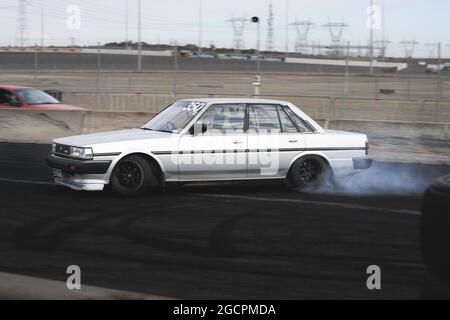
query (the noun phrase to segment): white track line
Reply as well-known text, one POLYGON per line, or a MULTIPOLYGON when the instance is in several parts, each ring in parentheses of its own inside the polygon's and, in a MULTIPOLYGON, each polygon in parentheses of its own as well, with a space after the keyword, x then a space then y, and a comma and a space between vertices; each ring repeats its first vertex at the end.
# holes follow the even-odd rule
MULTIPOLYGON (((235 199, 246 200, 259 201, 272 202, 295 203, 305 204, 312 205, 318 205, 336 207, 351 209, 364 210, 376 211, 381 212, 390 212, 413 215, 421 215, 420 211, 416 210, 375 207, 355 204, 348 204, 336 202, 332 202, 318 201, 295 199, 277 198, 273 198, 250 196, 229 195, 221 194, 192 194, 200 197, 221 198, 235 199)), ((27 184, 44 185, 56 185, 52 182, 36 181, 28 180, 24 180, 4 178, 0 178, 1 183, 2 182, 23 183, 27 184)))
POLYGON ((219 198, 238 199, 242 200, 246 200, 272 202, 295 203, 313 205, 327 206, 344 208, 351 209, 366 210, 384 212, 390 212, 413 215, 421 215, 420 211, 414 210, 404 209, 386 208, 370 206, 355 204, 350 204, 335 202, 316 201, 296 199, 276 198, 261 197, 251 196, 227 195, 223 194, 194 194, 202 197, 219 198))
POLYGON ((66 282, 7 273, 0 272, 0 300, 4 299, 49 300, 126 300, 174 300, 174 298, 160 296, 112 289, 85 285, 81 282, 81 290, 71 290, 67 289, 66 282))
POLYGON ((16 179, 4 178, 0 178, 0 181, 3 182, 21 183, 29 184, 42 185, 55 185, 55 183, 51 182, 40 181, 24 180, 16 179))

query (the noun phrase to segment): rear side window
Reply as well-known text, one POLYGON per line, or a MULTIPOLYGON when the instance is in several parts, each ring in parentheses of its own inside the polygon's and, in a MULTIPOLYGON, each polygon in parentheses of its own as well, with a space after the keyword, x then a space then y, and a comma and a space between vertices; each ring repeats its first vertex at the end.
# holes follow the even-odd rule
POLYGON ((301 118, 288 107, 285 107, 285 109, 291 118, 293 119, 300 130, 302 132, 314 132, 314 130, 306 121, 301 118))
POLYGON ((281 132, 280 122, 276 105, 249 105, 249 130, 257 132, 270 132, 272 133, 281 132))

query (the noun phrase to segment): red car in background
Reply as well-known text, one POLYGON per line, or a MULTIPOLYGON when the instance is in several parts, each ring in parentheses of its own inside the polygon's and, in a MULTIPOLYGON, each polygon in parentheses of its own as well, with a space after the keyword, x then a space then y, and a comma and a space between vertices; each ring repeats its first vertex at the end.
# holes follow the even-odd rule
POLYGON ((64 104, 52 96, 45 92, 31 87, 13 86, 0 85, 0 109, 9 108, 15 108, 39 110, 83 110, 82 108, 64 104))

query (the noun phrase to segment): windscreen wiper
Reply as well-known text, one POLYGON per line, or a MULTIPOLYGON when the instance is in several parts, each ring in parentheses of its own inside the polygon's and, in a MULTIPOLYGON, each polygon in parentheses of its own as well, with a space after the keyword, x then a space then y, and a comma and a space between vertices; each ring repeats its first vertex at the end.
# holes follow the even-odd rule
POLYGON ((164 130, 160 129, 160 130, 148 128, 142 127, 139 129, 145 130, 158 132, 173 133, 173 132, 168 130, 164 130))

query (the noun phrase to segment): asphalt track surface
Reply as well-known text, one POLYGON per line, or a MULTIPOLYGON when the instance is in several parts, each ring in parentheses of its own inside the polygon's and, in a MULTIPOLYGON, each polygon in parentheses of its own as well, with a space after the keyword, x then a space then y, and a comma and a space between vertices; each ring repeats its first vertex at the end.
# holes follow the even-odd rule
POLYGON ((376 163, 365 175, 338 182, 336 189, 310 194, 292 192, 279 183, 262 184, 190 185, 136 199, 121 198, 109 193, 76 192, 51 184, 50 171, 43 162, 49 150, 48 145, 2 143, 0 150, 0 271, 64 281, 67 266, 74 264, 81 266, 83 284, 177 298, 207 299, 218 298, 283 299, 320 298, 421 298, 421 286, 427 277, 427 271, 421 260, 419 246, 420 197, 424 188, 439 175, 450 174, 450 167, 376 163), (366 288, 366 268, 372 264, 380 265, 382 273, 382 290, 370 291, 366 288))
MULTIPOLYGON (((95 70, 98 68, 97 55, 93 54, 67 53, 62 54, 58 53, 42 53, 38 55, 38 68, 44 70, 95 70)), ((178 70, 183 71, 232 72, 238 71, 243 72, 254 72, 258 69, 255 61, 199 58, 178 58, 178 70)), ((333 73, 343 73, 345 68, 341 66, 312 65, 263 61, 261 64, 261 71, 266 73, 275 72, 290 72, 333 73)), ((0 53, 0 70, 34 70, 35 64, 34 53, 0 53)), ((125 70, 135 70, 137 65, 136 56, 130 55, 121 55, 101 54, 101 66, 102 70, 114 71, 125 70)), ((174 69, 174 59, 171 57, 143 56, 143 71, 170 71, 174 69)), ((360 67, 349 67, 349 73, 368 73, 368 68, 360 67)), ((394 73, 393 69, 382 69, 376 68, 375 72, 383 72, 394 73)), ((424 73, 423 69, 419 72, 424 73)))

